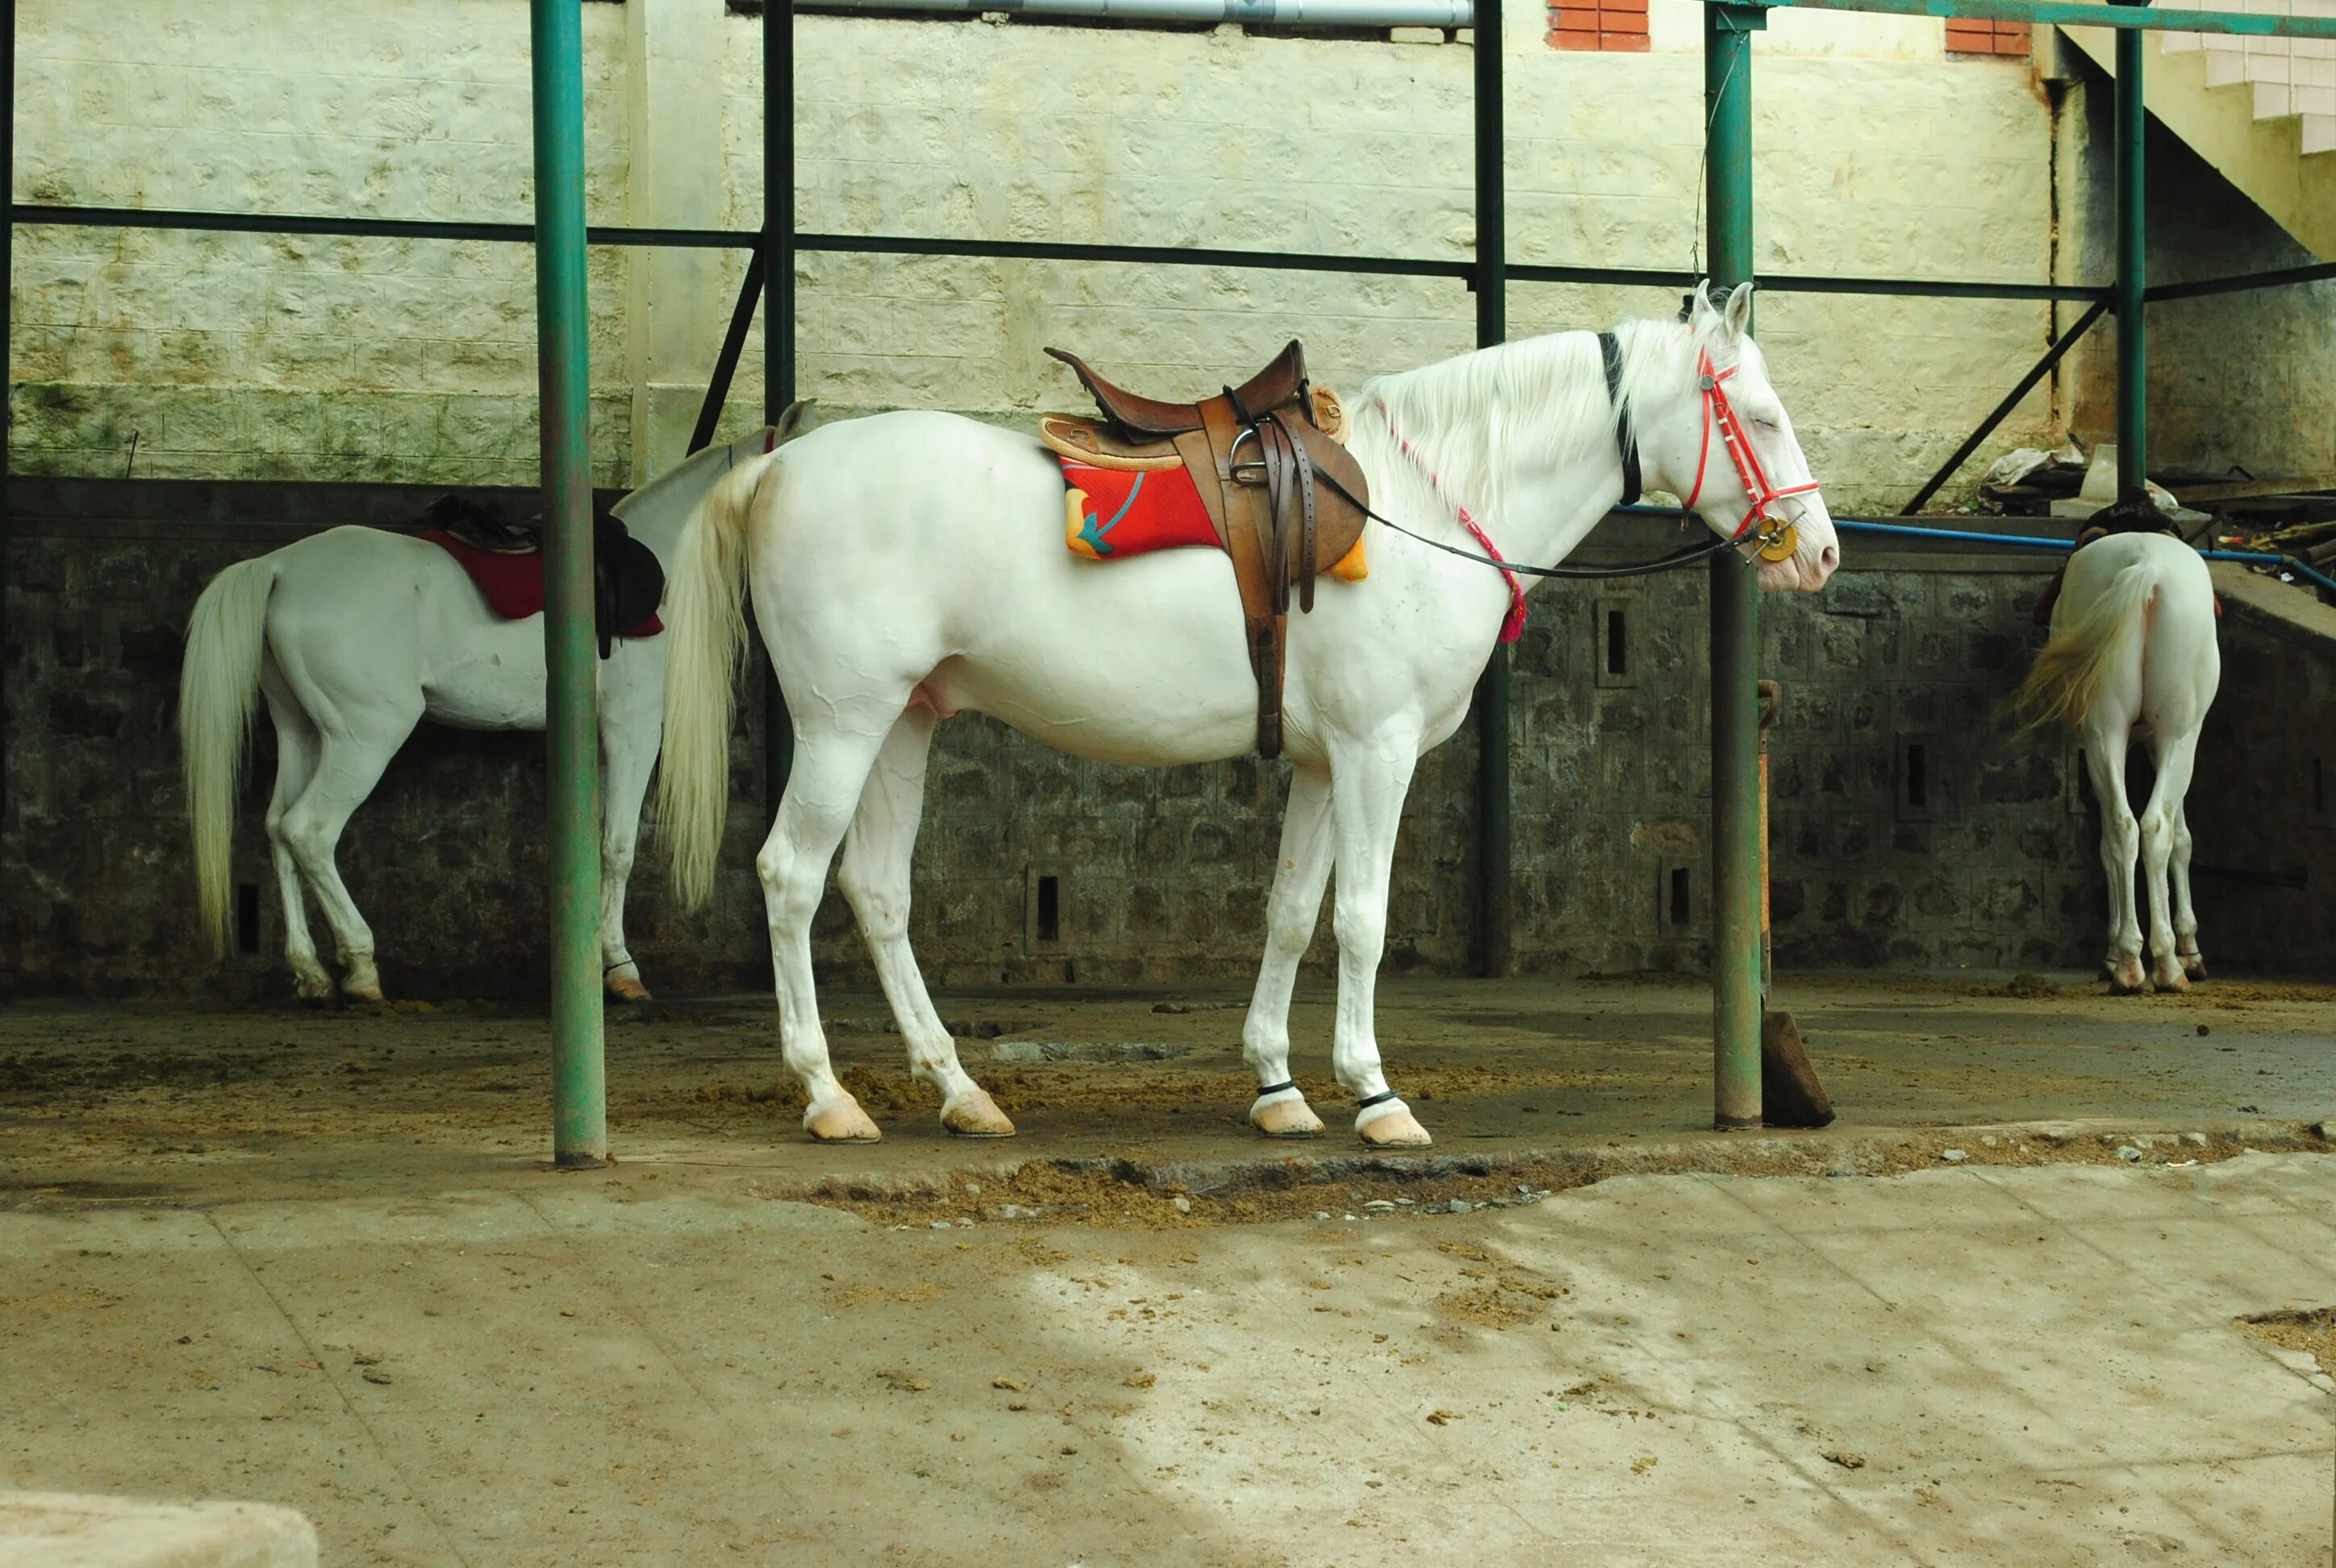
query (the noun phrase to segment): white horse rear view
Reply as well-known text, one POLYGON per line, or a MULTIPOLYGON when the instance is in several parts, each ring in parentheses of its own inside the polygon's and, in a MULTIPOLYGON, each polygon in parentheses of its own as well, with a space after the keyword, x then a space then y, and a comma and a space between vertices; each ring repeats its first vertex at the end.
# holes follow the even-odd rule
POLYGON ((2205 974, 2189 881, 2192 839, 2183 811, 2200 732, 2220 682, 2214 599, 2209 570, 2196 551, 2176 538, 2162 533, 2118 533, 2100 539, 2076 551, 2068 565, 2048 643, 2015 698, 2016 710, 2033 727, 2066 727, 2078 735, 2103 817, 2102 859, 2107 878, 2110 909, 2107 965, 2114 989, 2124 993, 2143 989, 2142 939, 2134 880, 2137 855, 2149 880, 2149 976, 2161 989, 2180 990, 2205 974), (2128 800, 2125 776, 2127 750, 2136 738, 2149 745, 2156 771, 2149 800, 2137 817, 2128 800))

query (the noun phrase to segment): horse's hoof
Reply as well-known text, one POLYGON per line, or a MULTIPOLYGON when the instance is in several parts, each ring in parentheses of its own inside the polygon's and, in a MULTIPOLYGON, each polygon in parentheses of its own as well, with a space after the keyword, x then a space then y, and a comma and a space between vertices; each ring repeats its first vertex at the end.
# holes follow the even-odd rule
POLYGON ((2168 967, 2153 976, 2154 983, 2159 991, 2181 993, 2189 990, 2189 979, 2177 964, 2168 967))
POLYGON ((1357 1127, 1358 1135, 1365 1144, 1376 1148, 1425 1148, 1432 1144, 1432 1137, 1408 1110, 1401 1110, 1379 1116, 1357 1127))
POLYGON ((606 981, 606 991, 610 999, 628 1004, 647 1003, 653 999, 650 992, 636 977, 623 974, 611 974, 606 981))
POLYGON ((873 1143, 881 1140, 881 1131, 852 1096, 847 1093, 823 1107, 815 1107, 806 1112, 803 1127, 815 1141, 825 1143, 873 1143))
POLYGON ((2180 962, 2184 972, 2188 979, 2194 982, 2205 980, 2209 978, 2207 969, 2201 954, 2195 952, 2179 954, 2180 962))
POLYGON ((301 1003, 311 1008, 329 1007, 336 999, 336 989, 329 976, 320 973, 312 977, 300 977, 296 979, 296 995, 301 1003))
POLYGON ((367 985, 351 985, 345 982, 341 989, 343 997, 347 1002, 377 1005, 385 1005, 385 997, 378 984, 367 985))
POLYGON ((1248 1119, 1260 1134, 1269 1138, 1306 1139, 1319 1136, 1325 1132, 1324 1124, 1301 1097, 1253 1105, 1248 1119))
POLYGON ((1011 1137, 1017 1129, 985 1090, 976 1087, 944 1106, 940 1121, 945 1130, 955 1136, 987 1138, 1011 1137))
POLYGON ((2138 959, 2122 961, 2112 960, 2107 967, 2110 995, 2122 996, 2143 994, 2147 989, 2146 979, 2138 959))

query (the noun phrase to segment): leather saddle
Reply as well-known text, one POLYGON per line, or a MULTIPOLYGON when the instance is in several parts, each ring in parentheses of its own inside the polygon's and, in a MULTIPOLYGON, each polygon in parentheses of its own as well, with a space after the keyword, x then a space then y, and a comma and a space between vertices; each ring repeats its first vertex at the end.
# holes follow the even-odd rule
MULTIPOLYGON (((656 617, 662 601, 665 574, 654 552, 630 535, 624 522, 607 511, 596 508, 594 531, 595 627, 600 658, 610 657, 615 639, 656 617)), ((426 523, 480 550, 508 555, 541 554, 544 527, 539 515, 515 523, 499 510, 462 496, 447 495, 435 502, 424 515, 426 523)))
POLYGON ((1076 355, 1050 347, 1045 352, 1070 366, 1093 395, 1104 418, 1099 424, 1049 415, 1041 429, 1052 448, 1110 468, 1186 468, 1234 569, 1246 626, 1248 652, 1259 689, 1258 752, 1269 759, 1280 754, 1287 618, 1294 589, 1300 613, 1311 612, 1316 576, 1349 554, 1363 531, 1368 498, 1363 472, 1339 442, 1337 399, 1310 386, 1300 343, 1293 339, 1272 362, 1240 386, 1190 404, 1173 404, 1125 391, 1105 380, 1076 355))

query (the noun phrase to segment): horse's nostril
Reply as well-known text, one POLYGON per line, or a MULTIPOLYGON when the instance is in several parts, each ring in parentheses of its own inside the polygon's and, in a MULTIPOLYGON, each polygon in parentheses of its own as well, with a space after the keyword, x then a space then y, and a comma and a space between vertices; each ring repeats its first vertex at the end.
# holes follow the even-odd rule
POLYGON ((1835 570, 1839 559, 1837 548, 1829 544, 1821 550, 1819 558, 1820 569, 1828 575, 1835 570))

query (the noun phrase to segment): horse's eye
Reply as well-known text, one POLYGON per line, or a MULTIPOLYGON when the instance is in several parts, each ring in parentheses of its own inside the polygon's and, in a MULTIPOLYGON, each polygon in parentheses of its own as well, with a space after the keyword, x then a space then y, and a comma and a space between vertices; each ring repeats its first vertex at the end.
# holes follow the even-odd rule
POLYGON ((1781 429, 1779 423, 1775 419, 1764 416, 1755 415, 1750 422, 1755 427, 1770 432, 1776 432, 1781 429))

